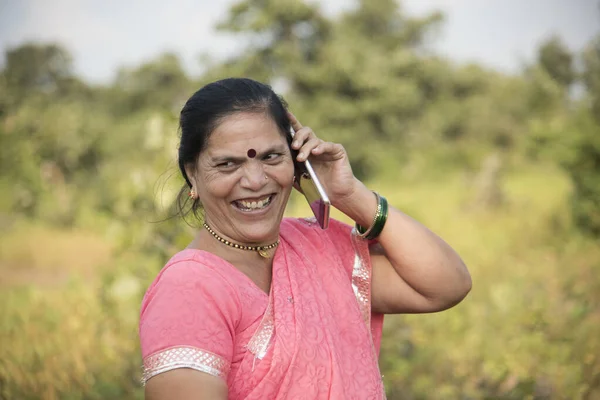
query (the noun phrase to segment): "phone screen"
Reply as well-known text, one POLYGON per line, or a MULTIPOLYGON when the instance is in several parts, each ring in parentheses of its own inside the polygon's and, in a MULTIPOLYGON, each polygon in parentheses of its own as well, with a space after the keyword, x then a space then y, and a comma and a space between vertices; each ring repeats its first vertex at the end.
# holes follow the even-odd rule
MULTIPOLYGON (((298 182, 303 194, 309 205, 317 221, 322 229, 327 229, 329 223, 330 201, 310 162, 308 160, 299 164, 301 169, 296 175, 298 182)), ((293 129, 290 129, 290 133, 293 139, 294 133, 293 129)))

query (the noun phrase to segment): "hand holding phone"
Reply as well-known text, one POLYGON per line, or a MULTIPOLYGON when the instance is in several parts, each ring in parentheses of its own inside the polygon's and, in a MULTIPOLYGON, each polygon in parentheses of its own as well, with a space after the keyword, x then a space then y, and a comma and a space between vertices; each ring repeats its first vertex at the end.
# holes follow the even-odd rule
MULTIPOLYGON (((331 203, 323 187, 309 161, 307 160, 301 163, 300 163, 302 167, 300 171, 296 171, 296 180, 316 219, 322 229, 327 229, 329 222, 330 207, 331 203)), ((290 128, 290 134, 293 139, 295 131, 291 128, 290 128)))

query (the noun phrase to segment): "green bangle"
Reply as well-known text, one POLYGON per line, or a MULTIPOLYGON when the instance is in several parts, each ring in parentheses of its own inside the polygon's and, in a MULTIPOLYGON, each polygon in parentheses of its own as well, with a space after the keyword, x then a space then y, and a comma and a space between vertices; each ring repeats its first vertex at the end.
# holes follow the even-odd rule
POLYGON ((356 223, 355 227, 358 232, 360 237, 367 240, 372 240, 376 238, 380 235, 387 220, 388 214, 388 205, 387 201, 385 197, 381 196, 376 192, 374 192, 378 202, 377 209, 373 222, 370 227, 366 229, 357 223, 356 223))

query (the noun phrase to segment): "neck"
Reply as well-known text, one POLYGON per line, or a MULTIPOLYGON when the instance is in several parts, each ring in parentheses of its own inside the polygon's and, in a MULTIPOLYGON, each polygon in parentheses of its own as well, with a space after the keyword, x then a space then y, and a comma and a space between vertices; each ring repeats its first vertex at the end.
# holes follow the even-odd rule
POLYGON ((213 239, 213 241, 217 242, 220 246, 219 252, 223 251, 222 247, 226 247, 228 251, 244 252, 246 257, 249 253, 254 253, 263 258, 272 258, 279 243, 278 238, 276 241, 267 243, 253 242, 246 242, 233 240, 226 236, 219 233, 206 222, 202 225, 208 233, 213 239))
POLYGON ((278 238, 272 241, 268 242, 246 242, 233 239, 227 236, 222 234, 216 230, 213 226, 207 223, 204 223, 203 226, 214 238, 220 241, 226 245, 247 250, 250 250, 257 247, 259 248, 276 245, 279 242, 278 238))
POLYGON ((274 253, 268 258, 261 257, 257 252, 247 251, 228 247, 219 242, 209 234, 206 229, 200 229, 196 236, 188 248, 196 249, 206 251, 218 257, 231 265, 247 276, 261 289, 268 295, 270 291, 272 268, 273 267, 274 253))

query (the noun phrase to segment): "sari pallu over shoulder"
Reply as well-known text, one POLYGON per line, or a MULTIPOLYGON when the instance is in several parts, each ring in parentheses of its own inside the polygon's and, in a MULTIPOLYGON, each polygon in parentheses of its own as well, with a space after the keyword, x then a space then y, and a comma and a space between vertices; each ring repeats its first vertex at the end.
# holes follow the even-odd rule
MULTIPOLYGON (((322 231, 313 220, 285 220, 282 225, 281 242, 273 263, 273 277, 268 310, 272 315, 266 315, 252 338, 271 338, 263 355, 251 346, 235 376, 230 376, 230 399, 383 399, 385 395, 377 362, 377 356, 383 320, 381 314, 371 318, 370 289, 370 266, 367 243, 358 238, 347 225, 335 221, 328 231, 322 231)), ((264 340, 257 340, 264 345, 264 340)))

